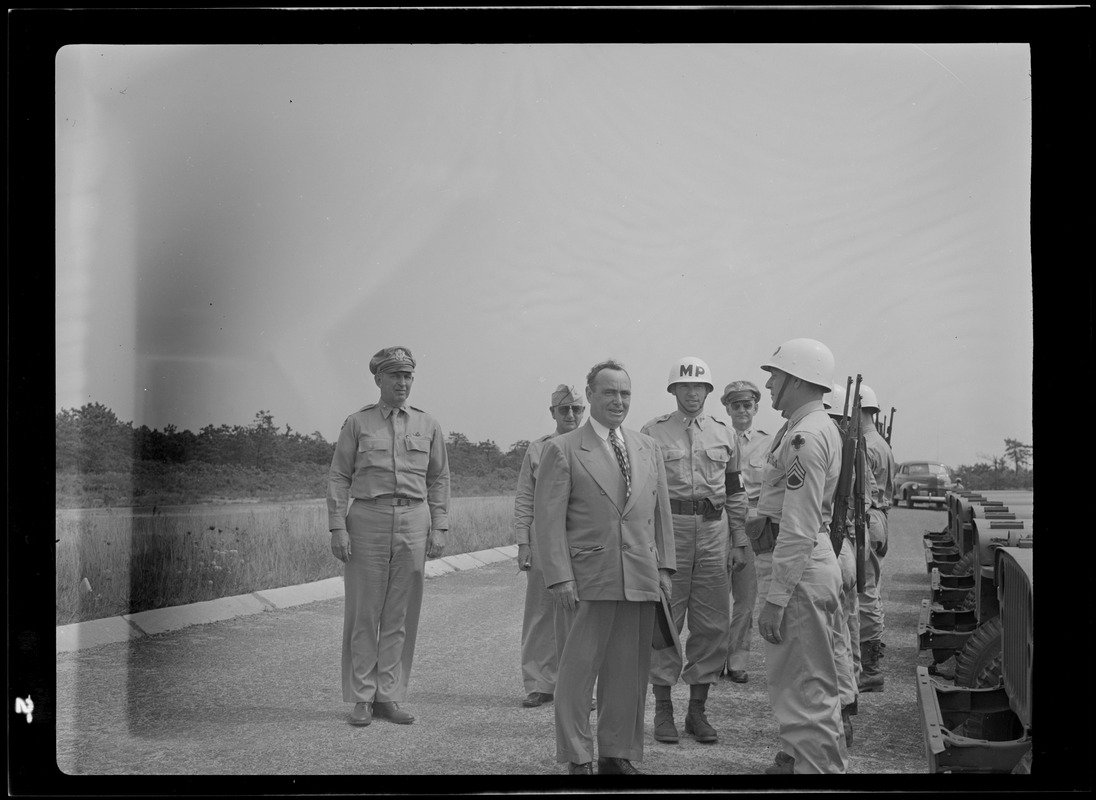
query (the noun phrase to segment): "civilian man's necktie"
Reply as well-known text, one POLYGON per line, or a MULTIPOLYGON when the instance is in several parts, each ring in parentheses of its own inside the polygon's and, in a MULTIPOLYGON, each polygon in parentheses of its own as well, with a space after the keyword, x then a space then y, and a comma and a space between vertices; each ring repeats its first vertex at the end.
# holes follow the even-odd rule
POLYGON ((608 437, 614 451, 623 477, 626 485, 626 495, 630 495, 630 472, 628 462, 622 446, 618 439, 617 429, 610 429, 608 437))

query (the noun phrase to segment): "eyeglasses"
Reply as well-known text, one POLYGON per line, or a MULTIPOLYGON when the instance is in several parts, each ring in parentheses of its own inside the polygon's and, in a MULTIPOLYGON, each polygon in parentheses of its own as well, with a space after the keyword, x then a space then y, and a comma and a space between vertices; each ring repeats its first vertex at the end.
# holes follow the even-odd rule
POLYGON ((585 410, 585 406, 579 405, 557 405, 556 408, 559 411, 560 415, 566 415, 569 409, 575 416, 580 416, 585 410))
POLYGON ((724 403, 726 407, 733 409, 738 410, 749 410, 753 404, 753 400, 749 401, 737 401, 724 403))

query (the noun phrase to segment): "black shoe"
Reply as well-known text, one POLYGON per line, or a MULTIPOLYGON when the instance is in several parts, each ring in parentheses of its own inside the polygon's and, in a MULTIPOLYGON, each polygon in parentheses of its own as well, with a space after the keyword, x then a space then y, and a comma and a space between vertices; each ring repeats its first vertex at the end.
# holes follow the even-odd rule
POLYGON ((584 774, 591 775, 593 774, 592 767, 592 762, 588 762, 577 764, 572 762, 568 764, 568 774, 584 774))
POLYGON ((643 774, 633 766, 629 760, 621 758, 604 758, 598 757, 598 774, 643 774))
POLYGON ((399 724, 410 724, 414 722, 414 716, 407 712, 400 710, 398 704, 394 702, 374 702, 373 707, 373 716, 379 719, 384 719, 399 724))
POLYGON ((746 683, 748 680, 748 675, 746 671, 742 670, 727 670, 727 678, 733 682, 740 683, 746 683))
POLYGON ((537 707, 553 701, 554 697, 554 693, 531 692, 522 702, 523 707, 537 707))
POLYGON ((368 726, 372 720, 372 704, 368 702, 360 702, 355 705, 349 721, 351 725, 364 726, 368 726))

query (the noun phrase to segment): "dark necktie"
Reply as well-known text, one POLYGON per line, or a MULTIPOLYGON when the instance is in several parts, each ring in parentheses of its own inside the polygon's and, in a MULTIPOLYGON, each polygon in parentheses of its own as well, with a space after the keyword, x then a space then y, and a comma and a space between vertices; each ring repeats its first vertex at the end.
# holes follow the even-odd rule
POLYGON ((630 495, 630 472, 628 462, 622 446, 618 439, 617 429, 610 429, 608 437, 614 451, 623 477, 626 485, 626 495, 630 495))

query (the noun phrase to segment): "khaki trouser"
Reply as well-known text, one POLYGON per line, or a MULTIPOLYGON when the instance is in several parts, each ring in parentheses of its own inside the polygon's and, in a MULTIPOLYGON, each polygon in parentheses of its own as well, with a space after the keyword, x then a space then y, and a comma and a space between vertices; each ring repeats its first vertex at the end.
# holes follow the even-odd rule
POLYGON ((413 657, 422 599, 426 545, 431 519, 427 504, 420 503, 414 506, 392 506, 356 501, 351 504, 346 520, 351 546, 351 557, 345 568, 345 592, 342 661, 343 698, 345 702, 403 702, 406 696, 413 657))
POLYGON ((880 592, 882 558, 877 555, 871 546, 871 541, 886 541, 887 531, 887 518, 880 509, 869 508, 867 515, 869 540, 866 547, 864 591, 859 595, 859 617, 861 638, 862 642, 881 640, 884 632, 884 612, 880 592))
MULTIPOLYGON (((808 564, 785 609, 781 627, 781 644, 766 643, 766 665, 769 697, 779 728, 782 750, 795 759, 794 773, 841 774, 846 773, 848 753, 842 726, 834 641, 841 586, 841 573, 826 531, 819 534, 808 564)), ((758 555, 759 594, 763 603, 771 584, 772 554, 758 555)))
POLYGON ((531 568, 526 573, 527 579, 521 645, 521 668, 525 692, 554 693, 558 660, 555 629, 555 602, 544 582, 543 573, 536 562, 538 557, 534 554, 531 568))
POLYGON ((673 687, 679 678, 688 685, 716 683, 726 662, 727 652, 727 633, 730 615, 727 564, 727 524, 725 518, 706 521, 699 516, 673 514, 673 523, 677 571, 672 574, 671 610, 678 633, 682 631, 687 615, 689 634, 685 643, 685 666, 674 647, 656 651, 651 661, 651 683, 673 687))
MULTIPOLYGON (((590 710, 593 687, 597 683, 597 757, 642 760, 644 720, 648 674, 650 666, 655 609, 655 602, 607 601, 579 601, 560 656, 555 699, 556 753, 558 762, 587 763, 595 757, 590 721, 590 710)), ((562 625, 566 614, 557 615, 562 625)))
POLYGON ((859 628, 858 599, 856 588, 855 541, 845 538, 838 560, 841 572, 841 585, 840 602, 835 633, 835 660, 837 665, 840 702, 843 707, 852 704, 857 698, 857 683, 859 675, 859 628))
MULTIPOLYGON (((728 654, 726 663, 729 670, 748 671, 752 639, 753 620, 758 594, 758 578, 756 568, 756 559, 752 546, 746 546, 746 566, 738 572, 732 572, 729 577, 731 592, 731 606, 728 636, 728 654)), ((756 506, 750 506, 747 519, 751 519, 757 516, 756 506)))

